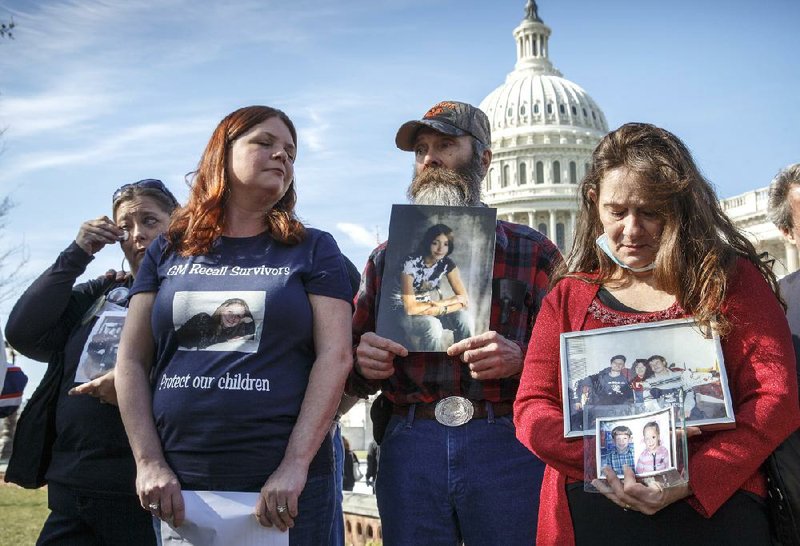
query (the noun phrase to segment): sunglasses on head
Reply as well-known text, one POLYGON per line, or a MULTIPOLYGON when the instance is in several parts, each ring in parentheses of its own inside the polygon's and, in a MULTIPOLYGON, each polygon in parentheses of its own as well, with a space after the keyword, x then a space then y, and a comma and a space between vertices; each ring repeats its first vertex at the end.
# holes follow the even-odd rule
POLYGON ((116 204, 123 194, 127 189, 136 187, 143 188, 154 189, 158 190, 168 197, 174 206, 179 206, 178 201, 161 180, 155 179, 144 179, 133 183, 125 184, 118 188, 114 193, 112 197, 112 206, 116 204))

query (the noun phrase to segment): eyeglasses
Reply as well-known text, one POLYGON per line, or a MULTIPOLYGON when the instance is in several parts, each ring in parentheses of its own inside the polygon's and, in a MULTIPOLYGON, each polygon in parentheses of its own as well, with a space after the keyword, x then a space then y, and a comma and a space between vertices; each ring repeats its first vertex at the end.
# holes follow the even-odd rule
POLYGON ((143 188, 154 189, 158 190, 168 197, 174 206, 179 206, 178 201, 161 180, 155 179, 144 179, 133 183, 125 184, 118 188, 114 193, 112 197, 112 206, 114 206, 127 189, 136 187, 143 188))

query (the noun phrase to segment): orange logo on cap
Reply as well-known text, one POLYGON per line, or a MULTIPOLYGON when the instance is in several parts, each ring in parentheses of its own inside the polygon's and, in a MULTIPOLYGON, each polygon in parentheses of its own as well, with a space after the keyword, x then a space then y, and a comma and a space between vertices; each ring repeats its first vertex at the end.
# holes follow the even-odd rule
POLYGON ((441 102, 431 108, 423 117, 423 119, 438 116, 442 114, 447 110, 451 110, 455 111, 458 107, 458 103, 448 102, 441 102))

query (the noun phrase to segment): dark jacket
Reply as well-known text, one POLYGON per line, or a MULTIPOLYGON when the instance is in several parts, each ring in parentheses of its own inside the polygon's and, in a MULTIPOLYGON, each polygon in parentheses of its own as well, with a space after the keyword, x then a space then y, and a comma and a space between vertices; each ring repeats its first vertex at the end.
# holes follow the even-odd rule
MULTIPOLYGON (((74 242, 58 256, 53 265, 42 273, 17 301, 9 317, 5 332, 7 340, 20 353, 30 358, 48 363, 48 372, 42 382, 43 386, 59 382, 55 416, 55 436, 46 480, 87 492, 101 492, 105 494, 134 495, 135 465, 118 409, 89 396, 68 396, 68 391, 77 384, 74 380, 80 358, 96 319, 93 312, 100 299, 114 289, 129 285, 130 281, 122 283, 107 279, 94 279, 78 285, 74 284, 93 258, 74 242), (52 377, 60 371, 60 377, 52 377)), ((17 439, 25 438, 25 432, 19 428, 26 426, 28 405, 19 419, 17 439)), ((16 443, 12 458, 27 457, 25 444, 16 443)), ((126 298, 117 304, 127 308, 126 298)))

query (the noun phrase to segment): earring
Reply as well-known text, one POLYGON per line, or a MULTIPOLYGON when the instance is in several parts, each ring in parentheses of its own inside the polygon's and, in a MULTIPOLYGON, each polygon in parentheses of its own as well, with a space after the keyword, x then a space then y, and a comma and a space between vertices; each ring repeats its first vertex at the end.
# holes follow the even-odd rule
POLYGON ((125 263, 127 259, 125 256, 123 256, 120 269, 122 273, 126 273, 125 267, 125 263))

